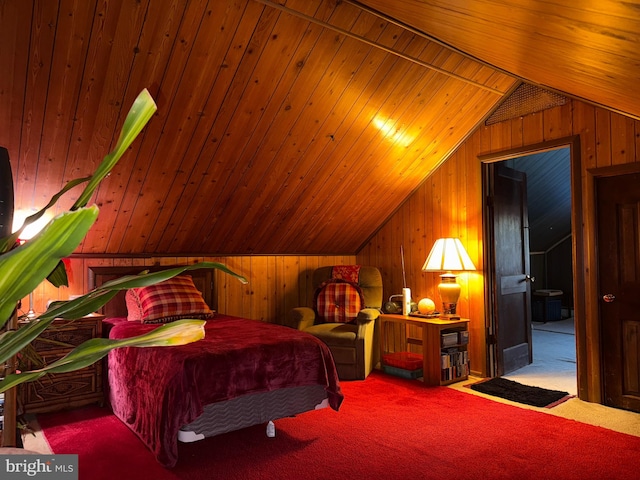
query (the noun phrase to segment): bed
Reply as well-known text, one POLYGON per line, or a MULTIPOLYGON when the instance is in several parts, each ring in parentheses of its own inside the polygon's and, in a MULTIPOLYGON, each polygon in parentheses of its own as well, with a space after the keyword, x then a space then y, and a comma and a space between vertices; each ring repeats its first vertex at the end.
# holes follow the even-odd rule
MULTIPOLYGON (((163 466, 172 467, 178 460, 178 441, 193 441, 258 424, 266 424, 268 434, 273 434, 274 420, 325 407, 338 410, 343 399, 333 359, 328 348, 315 337, 287 327, 217 313, 213 318, 206 320, 204 340, 183 346, 155 348, 124 348, 111 351, 107 359, 108 397, 113 413, 142 440, 163 466)), ((159 325, 127 320, 126 304, 123 293, 105 306, 105 330, 110 338, 125 338, 146 332, 159 325)), ((90 279, 96 286, 123 274, 139 273, 142 267, 110 268, 92 268, 90 279)), ((212 297, 213 271, 193 270, 188 272, 204 299, 214 304, 212 297)))

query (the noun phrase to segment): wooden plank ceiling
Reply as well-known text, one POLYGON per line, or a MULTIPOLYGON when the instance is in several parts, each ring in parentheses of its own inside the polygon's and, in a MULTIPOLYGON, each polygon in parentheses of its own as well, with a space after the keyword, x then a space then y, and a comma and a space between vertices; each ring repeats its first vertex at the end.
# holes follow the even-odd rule
MULTIPOLYGON (((29 210, 43 206, 70 179, 90 174, 114 142, 126 112, 141 88, 148 88, 158 103, 158 113, 109 178, 101 186, 94 201, 102 208, 99 219, 77 253, 96 254, 354 254, 392 212, 505 97, 520 81, 347 0, 0 0, 0 144, 8 148, 12 159, 17 209, 29 210)), ((451 34, 451 20, 445 21, 445 4, 477 4, 477 12, 451 13, 458 23, 496 7, 496 1, 426 3, 407 0, 363 2, 517 75, 631 113, 640 114, 639 98, 631 100, 632 91, 621 77, 619 91, 614 91, 621 73, 616 62, 609 73, 600 56, 591 60, 595 77, 614 77, 601 92, 588 96, 578 86, 582 77, 555 71, 556 84, 533 74, 543 75, 550 67, 529 67, 513 59, 522 54, 522 45, 505 37, 504 43, 492 41, 501 58, 481 55, 488 44, 487 31, 501 28, 495 18, 481 20, 477 33, 466 22, 457 34, 451 34), (487 44, 474 47, 461 41, 469 33, 471 42, 478 39, 487 44), (430 16, 442 13, 437 26, 430 16)), ((638 76, 637 50, 630 51, 616 24, 603 33, 625 59, 637 58, 632 66, 638 76)), ((568 32, 576 25, 568 21, 557 26, 540 17, 543 28, 538 39, 568 32)), ((569 56, 565 50, 539 48, 551 58, 569 56)), ((623 19, 624 3, 605 1, 623 19)), ((561 11, 589 16, 593 10, 563 8, 561 11)), ((619 28, 625 30, 633 21, 625 17, 619 28)))
POLYGON ((640 118, 640 97, 637 93, 640 74, 640 2, 624 0, 481 0, 361 0, 362 4, 424 32, 491 65, 508 72, 530 83, 560 91, 635 118, 640 118))
POLYGON ((503 162, 506 166, 525 173, 527 180, 527 191, 529 226, 529 247, 531 252, 545 252, 554 247, 572 234, 571 217, 571 182, 570 151, 568 147, 513 158, 503 162))

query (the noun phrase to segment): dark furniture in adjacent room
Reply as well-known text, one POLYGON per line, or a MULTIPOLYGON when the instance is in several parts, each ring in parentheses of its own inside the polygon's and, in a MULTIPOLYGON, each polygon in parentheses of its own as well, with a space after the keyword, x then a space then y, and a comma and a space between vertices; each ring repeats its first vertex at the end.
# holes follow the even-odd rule
POLYGON ((535 322, 545 322, 562 320, 562 298, 563 290, 545 289, 534 291, 532 300, 533 316, 532 320, 535 322))

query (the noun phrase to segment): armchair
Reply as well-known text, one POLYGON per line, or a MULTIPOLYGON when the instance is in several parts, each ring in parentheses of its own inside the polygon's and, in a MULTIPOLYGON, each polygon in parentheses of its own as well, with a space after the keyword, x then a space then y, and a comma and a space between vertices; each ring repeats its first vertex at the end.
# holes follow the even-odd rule
POLYGON ((383 291, 381 274, 377 268, 369 266, 330 266, 318 268, 314 271, 312 279, 315 295, 313 308, 307 307, 298 307, 291 310, 289 321, 291 326, 315 336, 327 344, 333 355, 340 380, 365 379, 379 361, 378 334, 377 320, 382 306, 383 291))

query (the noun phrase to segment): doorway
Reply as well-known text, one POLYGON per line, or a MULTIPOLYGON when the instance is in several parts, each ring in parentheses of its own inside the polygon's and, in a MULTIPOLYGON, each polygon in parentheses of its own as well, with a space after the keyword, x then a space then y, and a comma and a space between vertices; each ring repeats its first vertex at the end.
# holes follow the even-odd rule
MULTIPOLYGON (((571 212, 571 149, 569 145, 541 146, 540 151, 532 149, 522 153, 483 159, 486 198, 485 219, 485 248, 491 271, 487 278, 491 285, 487 300, 492 313, 487 316, 489 336, 488 369, 492 376, 502 376, 525 384, 577 394, 576 343, 573 313, 572 231, 571 212), (515 178, 516 172, 524 178, 526 195, 523 207, 512 205, 508 208, 493 205, 496 199, 488 197, 499 188, 495 175, 506 167, 511 172, 508 176, 515 178), (500 236, 505 243, 503 231, 495 232, 502 222, 494 216, 509 212, 525 211, 526 219, 520 222, 512 212, 506 223, 517 231, 506 241, 508 248, 500 247, 500 236), (515 258, 514 271, 508 272, 513 287, 505 292, 505 280, 500 274, 505 255, 525 255, 525 262, 515 258), (518 243, 518 228, 523 229, 521 246, 517 246, 518 253, 514 253, 513 245, 518 243), (511 357, 514 351, 520 352, 516 363, 511 357), (515 341, 505 336, 505 332, 514 336, 515 341), (504 305, 512 305, 506 311, 504 305), (525 321, 528 314, 531 322, 525 321), (514 311, 513 304, 519 305, 514 311)), ((512 193, 506 196, 508 204, 518 202, 518 195, 512 193)))

